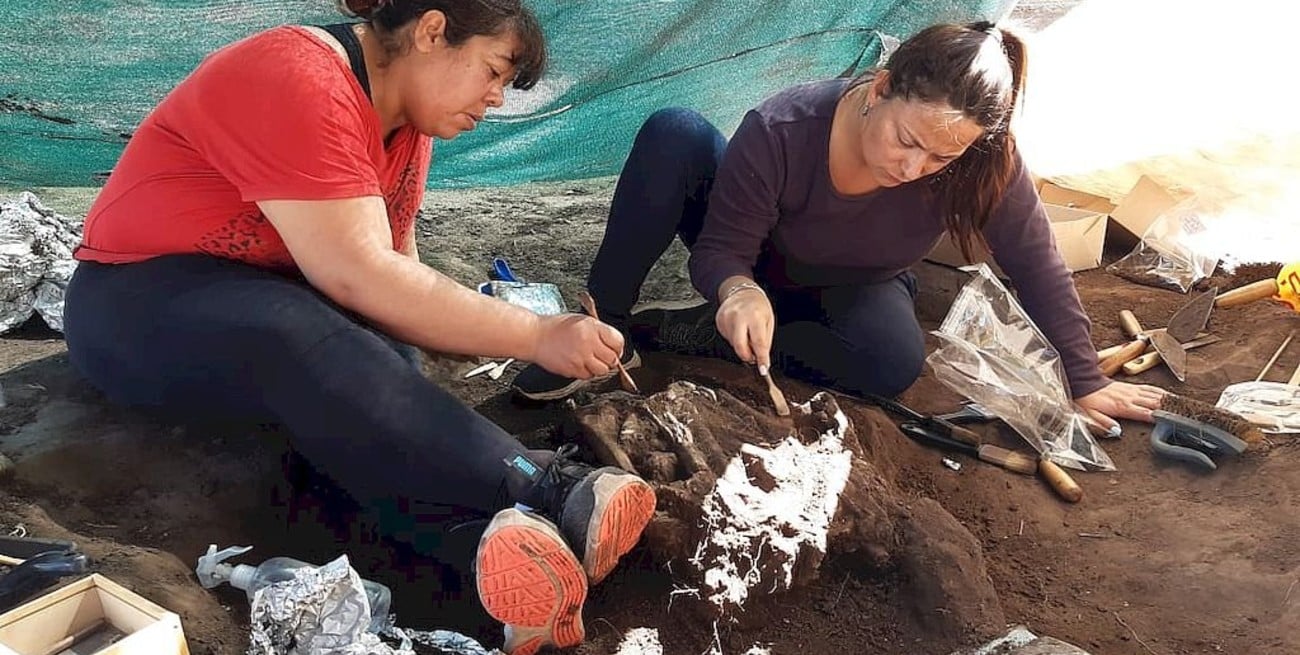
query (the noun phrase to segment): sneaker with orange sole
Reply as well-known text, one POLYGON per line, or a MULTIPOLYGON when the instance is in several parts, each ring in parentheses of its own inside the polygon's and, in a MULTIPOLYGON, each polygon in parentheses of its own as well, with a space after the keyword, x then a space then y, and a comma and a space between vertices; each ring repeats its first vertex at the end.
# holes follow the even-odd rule
POLYGON ((561 510, 558 514, 560 531, 580 559, 591 584, 598 584, 613 570, 621 558, 637 544, 656 507, 656 497, 652 488, 639 477, 615 467, 591 469, 570 487, 561 510))
POLYGON ((656 507, 656 499, 653 488, 638 476, 615 467, 596 468, 573 459, 578 447, 570 442, 559 448, 544 469, 535 469, 533 486, 519 501, 554 521, 560 532, 582 564, 592 584, 602 581, 616 566, 620 558, 637 544, 656 507))
POLYGON ((581 644, 585 635, 582 612, 588 589, 587 574, 554 525, 536 514, 511 508, 497 513, 481 537, 477 551, 475 567, 478 591, 482 605, 491 616, 505 625, 506 640, 503 650, 508 655, 532 655, 547 647, 565 648, 581 644))

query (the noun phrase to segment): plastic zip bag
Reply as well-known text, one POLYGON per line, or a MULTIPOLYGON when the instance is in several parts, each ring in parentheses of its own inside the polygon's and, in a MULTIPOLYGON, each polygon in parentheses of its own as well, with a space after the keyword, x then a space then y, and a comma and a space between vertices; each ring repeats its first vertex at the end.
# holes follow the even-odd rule
POLYGON ((1140 284, 1175 289, 1185 293, 1197 282, 1213 274, 1223 250, 1207 227, 1207 222, 1223 213, 1223 206, 1206 198, 1194 196, 1176 205, 1158 217, 1147 230, 1132 252, 1107 267, 1106 271, 1140 284))
POLYGON ((1234 384, 1224 389, 1216 405, 1220 408, 1235 412, 1270 433, 1300 433, 1300 387, 1275 382, 1257 381, 1234 384))
POLYGON ((1091 436, 1086 419, 1075 411, 1059 355, 1020 305, 985 264, 961 269, 976 274, 961 290, 936 335, 943 344, 926 359, 940 381, 958 393, 981 404, 1002 419, 1037 450, 1060 465, 1081 470, 1116 470, 1112 461, 1091 436))

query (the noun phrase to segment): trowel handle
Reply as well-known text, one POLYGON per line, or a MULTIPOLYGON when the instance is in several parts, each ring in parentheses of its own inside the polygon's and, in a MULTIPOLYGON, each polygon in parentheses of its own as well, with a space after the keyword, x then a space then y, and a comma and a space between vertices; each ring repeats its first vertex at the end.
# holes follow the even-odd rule
POLYGON ((1103 375, 1111 377, 1117 374, 1123 365, 1142 355, 1149 344, 1146 339, 1137 339, 1123 346, 1118 352, 1101 362, 1099 366, 1103 375))
POLYGON ((1058 496, 1069 503, 1077 503, 1083 498, 1083 491, 1068 473, 1058 465, 1044 457, 1039 460, 1038 468, 1039 473, 1058 496))
POLYGON ((1122 365, 1122 369, 1126 375, 1132 376, 1140 374, 1157 366, 1163 361, 1159 353, 1153 351, 1145 353, 1139 357, 1122 365))
POLYGON ((1216 308, 1228 308, 1247 304, 1259 300, 1273 297, 1278 294, 1279 288, 1276 279, 1265 279, 1237 288, 1217 296, 1215 303, 1216 308))
POLYGON ((1133 312, 1126 309, 1119 312, 1119 320, 1121 328, 1125 334, 1131 338, 1136 338, 1143 332, 1143 328, 1133 312))

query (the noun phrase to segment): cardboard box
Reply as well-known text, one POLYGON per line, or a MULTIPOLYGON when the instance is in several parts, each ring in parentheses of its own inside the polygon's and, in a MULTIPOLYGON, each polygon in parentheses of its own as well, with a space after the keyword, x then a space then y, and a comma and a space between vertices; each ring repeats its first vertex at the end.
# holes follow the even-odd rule
POLYGON ((1039 195, 1044 204, 1066 207, 1109 214, 1115 209, 1116 205, 1107 198, 1074 190, 1059 186, 1050 182, 1043 181, 1038 186, 1039 195))
MULTIPOLYGON (((1049 204, 1045 204, 1058 247, 1068 268, 1075 272, 1095 268, 1100 265, 1106 237, 1107 213, 1049 204)), ((963 266, 967 264, 953 240, 945 236, 926 258, 930 261, 951 266, 963 266)), ((982 252, 974 253, 976 262, 987 262, 998 276, 1005 277, 1004 272, 993 262, 991 253, 982 248, 982 252)))
POLYGON ((1109 214, 1119 229, 1112 231, 1111 241, 1118 247, 1129 249, 1136 245, 1155 220, 1182 200, 1162 187, 1147 176, 1142 176, 1133 188, 1109 214))
MULTIPOLYGON (((1110 246, 1124 250, 1132 249, 1159 216, 1185 199, 1165 189, 1149 177, 1142 176, 1131 191, 1116 205, 1103 197, 1068 189, 1035 177, 1036 186, 1051 221, 1058 248, 1070 270, 1075 272, 1095 268, 1100 265, 1104 248, 1110 246), (1107 222, 1119 229, 1106 229, 1107 222)), ((961 266, 966 264, 955 244, 945 237, 926 258, 931 261, 952 266, 961 266)), ((986 262, 1000 277, 1006 277, 986 251, 976 254, 976 262, 986 262)))
POLYGON ((93 574, 35 599, 0 615, 0 655, 43 655, 62 652, 75 644, 82 645, 75 651, 102 655, 189 655, 188 648, 179 617, 100 575, 93 574), (96 646, 107 641, 112 645, 96 646))

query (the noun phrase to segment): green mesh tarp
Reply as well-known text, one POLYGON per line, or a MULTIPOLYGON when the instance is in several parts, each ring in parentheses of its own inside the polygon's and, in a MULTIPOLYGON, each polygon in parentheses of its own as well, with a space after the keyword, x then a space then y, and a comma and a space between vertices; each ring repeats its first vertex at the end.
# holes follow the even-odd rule
MULTIPOLYGON (((531 3, 549 35, 553 65, 546 79, 530 92, 509 92, 506 106, 478 130, 437 146, 431 187, 497 185, 539 180, 575 179, 616 173, 638 127, 650 113, 665 106, 687 106, 701 111, 729 134, 745 110, 775 91, 798 82, 834 76, 877 61, 881 33, 905 38, 930 22, 1000 17, 1012 0, 598 0, 538 0, 531 3)), ((212 50, 261 29, 284 23, 320 24, 342 20, 330 0, 66 0, 57 2, 0 1, 0 185, 92 186, 112 168, 135 127, 157 101, 212 50)))

